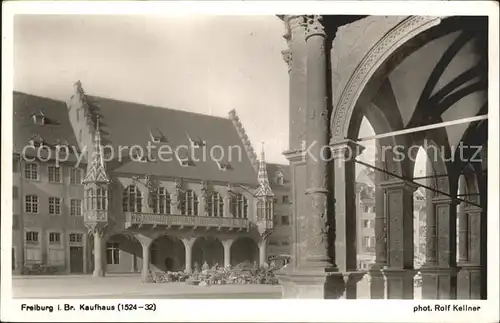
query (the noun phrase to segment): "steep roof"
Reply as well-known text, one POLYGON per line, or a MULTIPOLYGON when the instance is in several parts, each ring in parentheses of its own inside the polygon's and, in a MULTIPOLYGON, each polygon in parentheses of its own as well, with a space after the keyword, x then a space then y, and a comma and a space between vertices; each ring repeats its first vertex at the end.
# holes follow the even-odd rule
MULTIPOLYGON (((78 147, 77 141, 72 127, 69 120, 68 111, 65 102, 14 91, 13 94, 13 147, 14 153, 22 153, 23 148, 29 144, 30 140, 35 138, 42 139, 49 146, 55 147, 55 145, 63 143, 73 147, 78 147), (45 124, 36 124, 33 119, 33 115, 42 115, 45 119, 45 124)), ((31 156, 32 148, 25 152, 31 156)), ((68 160, 75 160, 74 156, 68 160)))
POLYGON ((128 150, 123 150, 123 155, 127 158, 122 158, 121 162, 115 161, 107 163, 107 170, 113 172, 178 177, 189 179, 242 183, 253 185, 257 185, 257 175, 246 153, 243 145, 230 119, 164 108, 94 96, 85 95, 95 111, 99 116, 101 133, 103 144, 113 146, 116 155, 120 146, 130 148, 134 145, 142 146, 145 153, 146 147, 151 140, 151 136, 162 136, 164 142, 150 143, 158 148, 152 151, 152 156, 157 162, 143 162, 130 160, 128 150), (203 142, 200 148, 195 149, 195 156, 191 156, 192 163, 188 166, 183 166, 177 159, 174 153, 177 148, 181 158, 189 157, 190 141, 203 142), (164 158, 169 158, 169 161, 158 161, 158 150, 160 146, 170 147, 172 153, 166 153, 170 148, 162 148, 164 158), (220 158, 223 150, 222 168, 227 167, 223 171, 216 161, 211 158, 211 150, 215 159, 220 158), (202 150, 206 150, 206 159, 203 158, 202 150))

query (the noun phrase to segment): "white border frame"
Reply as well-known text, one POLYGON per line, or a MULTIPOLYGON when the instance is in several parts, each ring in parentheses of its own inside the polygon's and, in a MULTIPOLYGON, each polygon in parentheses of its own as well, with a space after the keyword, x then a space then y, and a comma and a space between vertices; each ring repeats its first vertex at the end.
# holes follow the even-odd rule
POLYGON ((9 214, 12 209, 11 190, 12 182, 12 127, 13 21, 14 14, 83 14, 114 15, 120 14, 149 15, 167 14, 176 16, 209 14, 216 15, 261 15, 319 13, 325 14, 418 15, 446 16, 451 15, 489 15, 489 137, 488 210, 490 215, 488 222, 488 301, 475 301, 363 300, 282 300, 278 301, 262 300, 227 300, 222 301, 174 300, 133 300, 128 303, 156 303, 156 312, 132 311, 42 312, 21 312, 21 303, 45 305, 70 304, 117 304, 121 300, 42 300, 30 301, 11 298, 11 271, 12 217, 2 216, 1 283, 1 319, 8 321, 38 321, 67 322, 85 319, 87 321, 211 321, 287 321, 291 322, 308 321, 325 322, 329 321, 358 322, 413 322, 417 321, 436 322, 498 322, 499 276, 499 205, 498 192, 499 174, 498 170, 499 158, 498 55, 498 4, 493 1, 303 1, 286 2, 282 1, 248 1, 222 2, 202 1, 194 3, 190 1, 162 2, 75 2, 53 1, 27 2, 18 1, 3 3, 3 32, 2 69, 5 77, 2 86, 2 197, 2 214, 9 214), (479 312, 425 312, 413 313, 413 305, 454 304, 480 305, 483 309, 479 312))

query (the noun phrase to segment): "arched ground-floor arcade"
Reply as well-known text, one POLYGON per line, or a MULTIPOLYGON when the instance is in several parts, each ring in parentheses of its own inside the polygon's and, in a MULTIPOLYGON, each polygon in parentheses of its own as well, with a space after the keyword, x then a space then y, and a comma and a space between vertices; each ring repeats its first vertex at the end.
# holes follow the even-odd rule
POLYGON ((167 231, 160 231, 140 232, 127 231, 123 232, 105 234, 98 232, 92 236, 90 267, 96 277, 108 273, 141 273, 144 277, 150 270, 155 272, 182 271, 192 272, 196 268, 201 269, 205 263, 210 267, 216 266, 234 266, 242 263, 263 265, 267 260, 267 240, 248 236, 207 234, 191 235, 181 235, 167 231), (95 253, 96 244, 94 236, 97 236, 97 242, 101 247, 101 252, 95 253), (93 266, 97 262, 102 266, 93 266))

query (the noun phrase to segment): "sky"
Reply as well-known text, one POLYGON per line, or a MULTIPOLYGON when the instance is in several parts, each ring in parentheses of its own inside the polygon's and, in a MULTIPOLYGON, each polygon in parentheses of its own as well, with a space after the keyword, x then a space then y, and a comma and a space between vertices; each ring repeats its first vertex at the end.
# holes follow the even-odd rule
POLYGON ((266 158, 269 162, 288 163, 282 154, 288 147, 288 109, 289 105, 288 70, 280 52, 288 46, 282 36, 286 30, 283 23, 277 16, 144 16, 80 16, 76 15, 54 16, 17 16, 14 22, 14 90, 61 100, 69 100, 73 83, 80 80, 86 93, 93 95, 169 108, 225 117, 231 109, 235 109, 255 149, 260 153, 261 142, 265 142, 266 158))
MULTIPOLYGON (((218 116, 226 117, 231 109, 235 109, 255 149, 260 153, 261 142, 265 142, 266 161, 270 162, 288 164, 282 152, 288 149, 289 101, 289 86, 288 69, 280 52, 288 47, 283 37, 285 30, 284 23, 275 16, 162 16, 140 15, 128 16, 82 15, 17 15, 14 20, 14 90, 66 101, 72 94, 72 84, 80 79, 87 94, 218 116)), ((366 119, 361 125, 360 138, 375 134, 366 119)), ((373 149, 368 149, 360 158, 366 162, 373 162, 373 149)), ((362 143, 369 148, 374 146, 372 141, 362 143)))

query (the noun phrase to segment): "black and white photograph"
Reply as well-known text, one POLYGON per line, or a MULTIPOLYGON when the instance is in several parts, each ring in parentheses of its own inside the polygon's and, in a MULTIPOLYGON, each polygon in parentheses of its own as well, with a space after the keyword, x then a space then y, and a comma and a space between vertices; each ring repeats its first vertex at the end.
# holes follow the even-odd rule
POLYGON ((117 3, 101 1, 89 2, 4 2, 2 66, 4 79, 2 83, 2 321, 231 321, 498 322, 499 277, 498 74, 498 4, 487 1, 336 1, 302 2, 211 2, 117 3))

